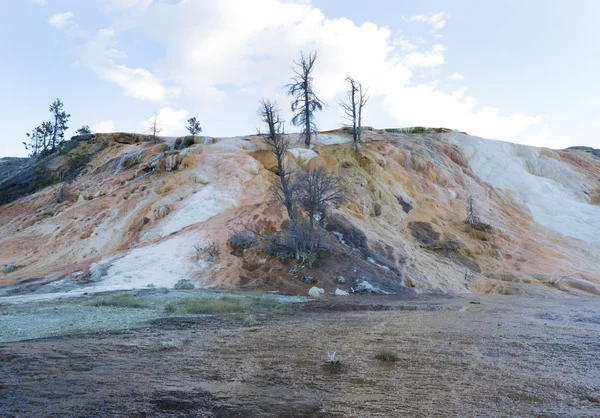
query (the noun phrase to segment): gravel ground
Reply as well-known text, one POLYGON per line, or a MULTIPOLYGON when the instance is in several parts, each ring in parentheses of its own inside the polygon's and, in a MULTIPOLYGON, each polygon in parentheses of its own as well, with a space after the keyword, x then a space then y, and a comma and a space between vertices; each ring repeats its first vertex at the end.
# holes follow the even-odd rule
POLYGON ((183 291, 160 289, 150 289, 139 291, 113 292, 101 295, 87 296, 54 302, 38 302, 0 305, 0 342, 25 340, 64 335, 71 335, 104 331, 120 331, 144 326, 145 322, 159 318, 171 316, 165 313, 165 305, 189 297, 205 298, 226 296, 232 298, 259 297, 277 301, 283 304, 302 302, 308 298, 273 295, 248 294, 225 292, 216 292, 203 290, 183 291), (129 295, 133 301, 138 301, 144 307, 95 306, 104 302, 123 295, 129 295))
MULTIPOLYGON (((458 297, 420 297, 414 298, 362 296, 324 299, 320 302, 293 305, 287 310, 258 315, 256 323, 248 327, 238 315, 170 317, 147 321, 142 325, 125 331, 74 335, 0 344, 0 416, 139 417, 376 417, 515 416, 584 417, 600 416, 600 300, 523 298, 506 296, 469 295, 458 297), (341 365, 327 364, 326 353, 334 348, 342 358, 341 365), (376 355, 383 349, 397 352, 396 361, 381 361, 376 355)), ((97 308, 101 313, 114 311, 97 308)))

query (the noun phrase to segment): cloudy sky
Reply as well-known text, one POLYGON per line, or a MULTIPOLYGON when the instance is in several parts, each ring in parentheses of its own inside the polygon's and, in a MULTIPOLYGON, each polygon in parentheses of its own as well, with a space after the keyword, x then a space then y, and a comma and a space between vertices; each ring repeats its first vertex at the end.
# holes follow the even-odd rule
POLYGON ((600 90, 598 65, 600 58, 600 1, 517 0, 461 0, 453 1, 365 0, 87 0, 3 0, 0 22, 1 87, 5 97, 0 103, 1 121, 0 156, 24 156, 25 133, 49 117, 48 105, 59 96, 72 116, 68 136, 85 123, 98 132, 121 131, 145 132, 145 120, 157 111, 166 135, 184 134, 185 119, 195 115, 201 121, 206 135, 223 136, 251 134, 259 124, 255 113, 260 97, 276 99, 289 120, 289 100, 282 86, 289 81, 291 64, 301 51, 319 51, 314 76, 315 91, 329 106, 316 117, 320 129, 337 128, 343 123, 339 102, 345 92, 344 75, 351 75, 370 87, 371 100, 365 109, 364 124, 377 127, 440 126, 457 129, 482 137, 555 148, 577 145, 600 146, 600 90))

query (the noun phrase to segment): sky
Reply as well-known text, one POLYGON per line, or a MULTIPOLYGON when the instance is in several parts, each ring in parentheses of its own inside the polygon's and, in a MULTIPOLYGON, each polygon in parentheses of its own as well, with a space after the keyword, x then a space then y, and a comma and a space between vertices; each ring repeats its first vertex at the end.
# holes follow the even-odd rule
MULTIPOLYGON (((506 0, 411 1, 407 0, 251 0, 0 0, 0 56, 4 57, 0 70, 0 86, 5 98, 0 104, 1 121, 0 156, 26 156, 25 134, 50 117, 48 107, 55 98, 61 98, 71 116, 67 138, 85 123, 95 132, 147 132, 147 119, 156 111, 165 136, 185 135, 186 120, 193 116, 202 122, 203 133, 210 136, 233 136, 254 133, 260 125, 256 112, 260 98, 275 99, 288 122, 291 118, 290 101, 283 87, 292 76, 291 65, 303 52, 317 51, 313 90, 328 106, 315 117, 320 130, 333 129, 345 124, 339 103, 346 95, 345 75, 350 75, 369 87, 370 99, 364 110, 363 125, 379 128, 418 126, 446 127, 487 138, 553 148, 584 145, 600 148, 600 85, 597 81, 600 61, 600 1, 506 0)), ((287 132, 299 130, 287 123, 287 132)))

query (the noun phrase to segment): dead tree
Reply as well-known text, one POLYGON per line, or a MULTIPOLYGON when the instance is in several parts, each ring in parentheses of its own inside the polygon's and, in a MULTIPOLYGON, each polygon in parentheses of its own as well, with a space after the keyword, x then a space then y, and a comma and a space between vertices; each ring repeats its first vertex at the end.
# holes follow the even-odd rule
POLYGON ((317 127, 314 121, 314 112, 317 110, 322 110, 324 104, 316 95, 313 90, 313 82, 312 73, 317 56, 316 52, 310 54, 306 57, 302 52, 300 62, 294 61, 292 83, 286 85, 289 94, 293 99, 291 105, 291 109, 293 113, 292 124, 295 126, 301 126, 301 137, 304 138, 305 146, 309 148, 312 134, 316 134, 317 127))
POLYGON ((148 130, 151 135, 152 135, 152 139, 153 143, 157 143, 158 141, 157 134, 158 134, 163 131, 162 130, 159 119, 158 118, 158 113, 155 112, 152 117, 148 120, 148 130))
POLYGON ((348 120, 351 121, 353 130, 353 140, 356 152, 360 152, 360 148, 362 129, 362 111, 369 98, 368 93, 368 88, 364 88, 362 84, 354 79, 350 76, 348 76, 344 79, 349 83, 350 87, 347 92, 348 98, 348 102, 341 102, 340 104, 348 120))
POLYGON ((294 193, 300 205, 306 213, 309 219, 310 232, 309 233, 309 242, 319 238, 315 233, 315 221, 318 223, 325 217, 327 209, 330 205, 336 207, 340 205, 345 201, 346 195, 346 191, 341 178, 322 167, 310 170, 305 170, 297 175, 294 184, 294 193))
POLYGON ((476 211, 473 195, 469 195, 467 198, 466 203, 467 216, 465 220, 466 223, 473 225, 479 221, 476 211))
POLYGON ((293 173, 289 166, 286 166, 285 161, 289 147, 289 141, 284 135, 284 122, 280 115, 280 111, 275 102, 262 98, 257 113, 263 123, 267 124, 268 133, 262 137, 276 158, 277 162, 277 180, 273 190, 276 198, 286 209, 289 217, 293 224, 295 220, 295 211, 292 187, 292 177, 293 173))

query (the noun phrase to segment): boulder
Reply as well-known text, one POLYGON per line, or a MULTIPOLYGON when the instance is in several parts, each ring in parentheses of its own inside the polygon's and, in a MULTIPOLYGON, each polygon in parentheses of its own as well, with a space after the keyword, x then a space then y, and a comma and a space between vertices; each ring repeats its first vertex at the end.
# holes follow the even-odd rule
POLYGON ((334 294, 337 296, 349 296, 349 293, 346 291, 342 290, 338 288, 337 287, 334 294))
POLYGON ((315 286, 311 288, 308 293, 310 297, 320 297, 324 295, 325 293, 324 289, 323 289, 315 286))
POLYGON ((159 218, 163 218, 167 216, 168 216, 171 211, 170 207, 166 205, 163 205, 157 209, 157 214, 159 218))
POLYGON ((362 280, 353 291, 356 293, 362 293, 381 294, 381 295, 385 294, 389 294, 389 292, 384 291, 372 285, 372 284, 365 280, 362 280))
POLYGON ((344 276, 340 276, 342 275, 336 277, 335 282, 338 284, 344 284, 346 281, 344 277, 344 276))
POLYGON ((4 273, 9 274, 7 273, 11 273, 20 268, 25 266, 20 264, 18 265, 5 265, 4 269, 4 273))
POLYGON ((190 280, 185 279, 181 279, 175 284, 174 289, 181 290, 192 290, 196 287, 195 286, 190 280))

